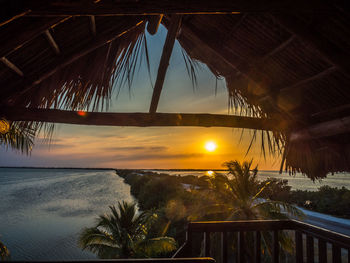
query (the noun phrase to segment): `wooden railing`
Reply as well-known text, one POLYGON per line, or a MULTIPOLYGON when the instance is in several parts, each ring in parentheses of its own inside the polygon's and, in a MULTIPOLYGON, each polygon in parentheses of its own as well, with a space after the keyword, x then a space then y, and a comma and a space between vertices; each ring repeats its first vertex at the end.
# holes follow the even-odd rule
POLYGON ((203 258, 153 258, 131 259, 108 259, 86 260, 81 260, 59 261, 14 261, 17 263, 22 263, 20 262, 27 263, 42 263, 46 262, 51 263, 215 263, 215 260, 212 258, 207 258, 201 257, 203 258))
POLYGON ((221 263, 234 262, 262 262, 262 235, 268 233, 272 236, 271 245, 269 252, 270 261, 276 263, 281 261, 280 231, 289 230, 293 236, 292 240, 294 243, 294 255, 291 255, 294 262, 300 263, 305 262, 309 263, 316 262, 322 263, 331 262, 335 263, 342 262, 346 262, 350 263, 350 237, 302 222, 294 220, 252 220, 250 221, 219 221, 197 222, 189 223, 187 233, 187 238, 186 242, 176 253, 173 257, 181 257, 196 256, 200 255, 210 257, 211 255, 211 238, 215 232, 221 235, 220 256, 217 262, 221 263), (228 254, 228 233, 232 238, 232 233, 237 233, 235 245, 235 249, 229 249, 234 256, 228 254), (196 232, 202 234, 202 237, 195 239, 196 232), (247 247, 249 247, 252 253, 247 254, 247 247), (249 233, 249 245, 246 239, 249 233), (331 257, 332 261, 326 261, 331 257))

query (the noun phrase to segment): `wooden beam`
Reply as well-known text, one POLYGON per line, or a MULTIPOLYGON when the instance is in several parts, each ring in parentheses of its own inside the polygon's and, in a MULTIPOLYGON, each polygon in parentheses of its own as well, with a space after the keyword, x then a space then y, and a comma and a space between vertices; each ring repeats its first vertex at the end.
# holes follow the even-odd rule
POLYGON ((152 99, 149 111, 151 114, 156 112, 160 97, 167 69, 169 65, 169 62, 178 31, 179 31, 181 23, 181 15, 174 15, 171 20, 166 39, 164 44, 161 58, 158 69, 157 77, 154 88, 153 92, 152 99))
POLYGON ((5 102, 12 97, 14 97, 24 93, 31 88, 36 85, 40 83, 52 75, 60 69, 72 63, 78 59, 121 36, 138 26, 144 22, 134 18, 135 22, 134 26, 130 27, 130 21, 121 22, 114 27, 109 28, 107 32, 103 32, 97 37, 88 45, 83 48, 79 48, 72 53, 64 53, 62 52, 60 56, 57 56, 55 62, 49 65, 41 75, 37 77, 32 79, 28 79, 17 82, 12 86, 7 88, 2 89, 0 93, 0 102, 5 102))
POLYGON ((237 61, 237 57, 232 54, 228 52, 224 49, 217 46, 217 42, 215 38, 210 39, 203 37, 203 35, 198 32, 188 24, 184 24, 181 29, 181 35, 183 35, 187 38, 192 40, 192 41, 197 43, 200 48, 206 47, 205 48, 210 50, 210 52, 216 55, 219 59, 223 61, 228 65, 234 70, 237 72, 241 73, 246 79, 252 79, 249 75, 249 70, 246 68, 239 66, 242 64, 238 63, 233 63, 237 61))
POLYGON ((96 27, 95 16, 89 16, 90 20, 90 26, 91 32, 94 37, 96 36, 96 27))
POLYGON ((350 62, 348 58, 348 54, 339 48, 326 38, 324 37, 311 27, 306 25, 301 21, 295 17, 291 15, 285 14, 274 14, 274 16, 289 32, 298 36, 301 40, 305 42, 316 50, 318 50, 325 59, 327 61, 337 67, 343 71, 350 76, 350 62))
POLYGON ((240 12, 286 12, 293 13, 308 12, 312 13, 323 12, 330 12, 336 8, 326 1, 318 0, 274 0, 270 1, 250 0, 219 0, 215 1, 207 0, 198 0, 156 1, 152 0, 134 1, 120 1, 116 2, 112 0, 106 0, 95 3, 92 1, 70 1, 66 2, 61 0, 41 0, 26 0, 26 6, 32 10, 29 15, 34 16, 52 16, 71 15, 75 16, 90 15, 102 15, 106 16, 117 15, 149 15, 172 14, 230 14, 240 12))
POLYGON ((162 15, 151 16, 149 19, 147 27, 147 30, 151 35, 155 35, 157 32, 163 17, 163 13, 162 15))
POLYGON ((259 118, 247 117, 228 115, 202 114, 180 113, 157 113, 153 114, 147 113, 109 113, 93 112, 71 111, 48 109, 20 108, 15 107, 0 107, 0 116, 10 121, 27 121, 48 122, 87 125, 110 126, 135 126, 139 127, 158 126, 187 126, 210 127, 219 127, 240 128, 266 130, 277 130, 282 129, 276 120, 259 118))
POLYGON ((338 114, 342 112, 350 109, 350 104, 347 104, 343 105, 336 107, 325 110, 324 110, 311 114, 311 117, 316 118, 324 116, 329 116, 338 114))
POLYGON ((277 53, 281 51, 287 47, 291 42, 293 42, 296 37, 294 36, 296 35, 291 35, 288 39, 283 42, 278 46, 276 47, 268 53, 264 55, 262 59, 261 58, 261 62, 265 61, 267 59, 277 53))
POLYGON ((290 141, 298 141, 316 139, 333 136, 345 133, 349 133, 350 131, 350 117, 343 117, 345 118, 341 118, 317 124, 297 131, 292 132, 290 137, 290 141))
MULTIPOLYGON (((31 41, 43 33, 50 28, 52 28, 70 18, 71 17, 53 17, 51 18, 39 19, 35 22, 23 25, 23 30, 16 31, 16 34, 12 34, 12 37, 4 41, 0 41, 0 57, 5 57, 21 47, 25 44, 31 41)), ((16 30, 15 26, 12 30, 16 30)))
POLYGON ((336 71, 337 69, 337 68, 333 66, 329 68, 328 68, 321 72, 315 75, 300 81, 287 87, 281 89, 280 92, 292 92, 296 89, 295 88, 301 87, 301 86, 318 79, 320 79, 327 76, 332 73, 336 71))
POLYGON ((24 75, 22 71, 14 64, 5 57, 1 57, 0 60, 2 62, 9 68, 19 75, 19 76, 23 77, 24 75))
POLYGON ((0 27, 12 22, 13 21, 30 13, 32 11, 30 10, 25 10, 23 11, 18 13, 12 16, 10 15, 11 16, 6 16, 6 18, 5 19, 1 19, 0 22, 0 27))
POLYGON ((60 53, 60 50, 58 45, 51 34, 49 30, 45 30, 45 35, 51 47, 56 54, 57 55, 61 54, 60 53))

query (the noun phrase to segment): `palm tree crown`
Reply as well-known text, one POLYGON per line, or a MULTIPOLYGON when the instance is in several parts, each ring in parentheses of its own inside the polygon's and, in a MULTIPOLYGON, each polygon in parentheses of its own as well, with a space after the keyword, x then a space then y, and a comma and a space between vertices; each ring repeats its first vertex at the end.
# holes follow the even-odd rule
POLYGON ((90 228, 85 228, 82 232, 79 239, 79 244, 83 249, 87 249, 95 253, 101 258, 123 258, 156 256, 161 254, 168 253, 176 248, 176 244, 173 238, 167 237, 150 237, 149 229, 156 219, 157 215, 153 213, 143 212, 137 214, 136 205, 128 203, 123 201, 122 203, 118 202, 118 209, 114 206, 110 206, 111 213, 107 215, 100 215, 95 226, 90 228))
POLYGON ((251 169, 252 161, 241 163, 237 161, 230 161, 223 164, 228 168, 228 175, 219 174, 215 174, 211 177, 207 177, 208 186, 198 191, 201 200, 205 200, 205 210, 202 206, 199 210, 203 212, 208 216, 220 217, 214 219, 224 219, 228 220, 239 219, 243 220, 252 219, 276 219, 287 218, 288 215, 301 216, 302 214, 298 209, 291 205, 283 202, 275 201, 262 198, 263 191, 268 186, 269 182, 265 183, 262 187, 258 187, 260 183, 257 178, 258 171, 257 167, 251 169))

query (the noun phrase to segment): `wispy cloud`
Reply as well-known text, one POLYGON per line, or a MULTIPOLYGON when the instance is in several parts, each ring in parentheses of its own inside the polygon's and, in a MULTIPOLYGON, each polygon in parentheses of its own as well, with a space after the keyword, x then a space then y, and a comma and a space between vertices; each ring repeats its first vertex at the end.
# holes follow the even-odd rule
POLYGON ((200 153, 194 153, 176 154, 156 153, 154 154, 143 154, 123 155, 118 155, 114 156, 114 160, 117 161, 130 161, 149 160, 163 160, 191 158, 196 158, 204 156, 204 154, 200 153))
POLYGON ((103 150, 112 152, 119 151, 148 151, 146 152, 153 151, 165 151, 169 148, 165 146, 130 146, 120 147, 116 146, 118 147, 105 147, 101 149, 103 150))

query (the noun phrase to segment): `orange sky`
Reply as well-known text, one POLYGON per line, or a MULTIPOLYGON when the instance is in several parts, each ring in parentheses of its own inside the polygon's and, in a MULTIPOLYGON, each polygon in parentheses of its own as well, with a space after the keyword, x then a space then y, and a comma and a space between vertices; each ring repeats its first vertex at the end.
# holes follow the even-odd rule
MULTIPOLYGON (((259 143, 251 149, 250 153, 245 157, 250 140, 249 131, 245 132, 243 138, 240 143, 241 130, 226 128, 165 127, 140 128, 134 127, 105 127, 62 125, 57 125, 51 145, 44 144, 41 134, 30 157, 26 157, 0 148, 0 166, 88 167, 139 168, 177 168, 181 169, 190 168, 222 168, 222 163, 231 160, 241 160, 254 158, 255 163, 263 170, 279 170, 279 160, 268 156, 265 161, 260 151, 259 143), (210 140, 216 142, 218 147, 214 152, 210 153, 204 149, 205 142, 210 140)), ((204 64, 197 71, 198 85, 194 88, 188 76, 181 52, 180 46, 176 42, 166 77, 158 108, 158 112, 208 113, 228 114, 228 98, 224 80, 217 80, 204 64)), ((117 98, 118 88, 116 88, 112 97, 112 104, 108 111, 119 112, 147 112, 149 107, 153 90, 146 70, 143 66, 136 74, 131 91, 126 87, 122 88, 117 98)), ((155 37, 148 36, 148 43, 150 48, 153 83, 155 78, 162 47, 167 31, 162 27, 155 37)))

